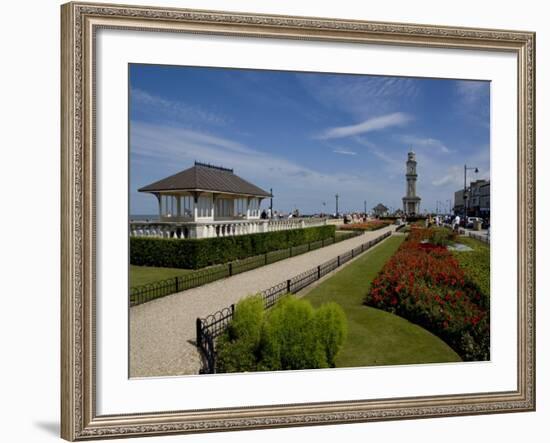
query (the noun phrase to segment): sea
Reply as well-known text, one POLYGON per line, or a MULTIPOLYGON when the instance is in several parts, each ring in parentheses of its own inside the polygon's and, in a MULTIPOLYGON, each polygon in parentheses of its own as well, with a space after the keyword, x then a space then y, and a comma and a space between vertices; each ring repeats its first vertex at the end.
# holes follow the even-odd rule
POLYGON ((130 221, 148 221, 152 222, 159 221, 159 218, 158 214, 134 214, 130 215, 130 221))

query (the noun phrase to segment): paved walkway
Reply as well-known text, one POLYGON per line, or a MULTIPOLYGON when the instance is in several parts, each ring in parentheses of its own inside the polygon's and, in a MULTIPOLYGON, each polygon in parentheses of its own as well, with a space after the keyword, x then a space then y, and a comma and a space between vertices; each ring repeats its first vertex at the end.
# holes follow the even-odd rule
POLYGON ((229 306, 242 298, 273 286, 287 279, 317 266, 363 243, 395 229, 395 226, 390 226, 307 253, 252 270, 237 275, 130 308, 130 376, 135 377, 198 374, 201 364, 199 352, 194 344, 196 336, 195 323, 197 317, 204 317, 216 311, 229 306))

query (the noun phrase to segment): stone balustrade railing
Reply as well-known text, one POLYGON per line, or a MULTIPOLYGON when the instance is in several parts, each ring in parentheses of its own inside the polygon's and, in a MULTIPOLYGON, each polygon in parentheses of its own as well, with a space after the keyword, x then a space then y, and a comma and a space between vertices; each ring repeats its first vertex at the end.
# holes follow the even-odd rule
POLYGON ((130 235, 137 237, 180 238, 204 238, 221 237, 295 229, 324 225, 328 222, 323 218, 291 218, 293 219, 249 220, 239 220, 203 222, 130 222, 130 235))

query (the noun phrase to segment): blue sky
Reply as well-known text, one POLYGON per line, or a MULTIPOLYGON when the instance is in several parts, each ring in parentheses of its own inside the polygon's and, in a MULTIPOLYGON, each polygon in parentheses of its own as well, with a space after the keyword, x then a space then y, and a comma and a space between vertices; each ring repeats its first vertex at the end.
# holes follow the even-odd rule
POLYGON ((490 83, 481 81, 270 71, 143 65, 130 65, 130 210, 132 214, 156 214, 157 201, 152 195, 136 193, 138 188, 192 166, 195 160, 233 168, 235 173, 266 190, 273 188, 274 208, 285 212, 298 207, 302 213, 334 212, 334 194, 339 193, 339 211, 362 211, 365 199, 370 209, 380 202, 389 207, 400 208, 405 191, 405 163, 408 150, 413 149, 417 153, 418 171, 417 193, 422 198, 421 209, 435 210, 437 200, 445 202, 453 197, 455 191, 463 186, 463 163, 480 168, 478 174, 470 173, 469 178, 489 178, 490 114, 490 83))

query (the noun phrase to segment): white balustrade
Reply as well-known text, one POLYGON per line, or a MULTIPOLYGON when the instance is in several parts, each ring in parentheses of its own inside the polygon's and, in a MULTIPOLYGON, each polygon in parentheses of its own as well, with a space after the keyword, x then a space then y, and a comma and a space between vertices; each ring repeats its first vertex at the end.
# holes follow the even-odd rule
POLYGON ((175 238, 204 238, 221 237, 286 230, 303 228, 323 225, 327 224, 327 220, 318 218, 291 218, 293 219, 249 220, 240 220, 218 221, 198 223, 194 222, 131 222, 129 230, 131 236, 138 237, 175 238))

